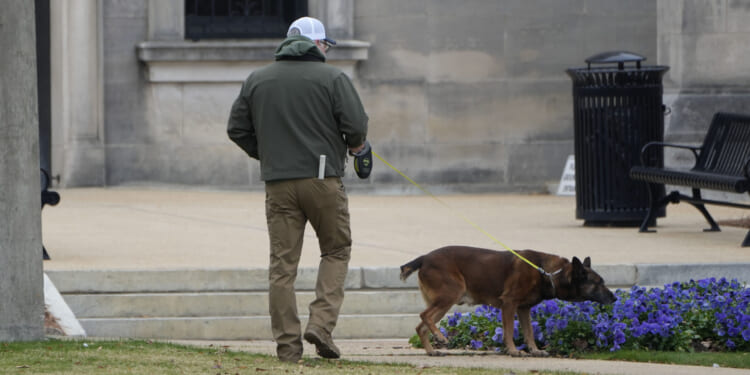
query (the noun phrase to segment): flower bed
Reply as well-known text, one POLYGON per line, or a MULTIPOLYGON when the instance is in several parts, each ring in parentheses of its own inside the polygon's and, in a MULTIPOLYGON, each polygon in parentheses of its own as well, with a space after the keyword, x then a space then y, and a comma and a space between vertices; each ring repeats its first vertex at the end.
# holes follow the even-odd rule
MULTIPOLYGON (((531 309, 532 324, 536 341, 545 350, 559 354, 566 354, 576 351, 618 350, 622 348, 674 351, 713 350, 750 350, 750 289, 737 281, 711 278, 703 280, 669 284, 661 288, 648 289, 636 286, 628 290, 616 290, 615 295, 619 298, 614 304, 606 306, 591 302, 574 303, 557 300, 545 301, 531 309)), ((440 328, 449 340, 449 348, 470 348, 478 350, 504 350, 500 309, 480 305, 473 313, 456 313, 440 321, 440 328)), ((514 340, 520 350, 524 347, 517 320, 514 324, 514 340)), ((418 343, 419 339, 415 336, 411 341, 418 343)))

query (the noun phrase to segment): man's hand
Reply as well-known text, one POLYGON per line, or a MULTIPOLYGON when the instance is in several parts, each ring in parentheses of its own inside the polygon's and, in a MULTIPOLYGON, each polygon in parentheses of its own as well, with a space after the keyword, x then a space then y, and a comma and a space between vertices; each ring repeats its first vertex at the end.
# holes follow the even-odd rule
POLYGON ((365 143, 358 147, 349 149, 352 156, 354 156, 354 168, 359 178, 364 179, 368 178, 371 172, 373 163, 372 155, 372 151, 369 142, 365 140, 365 143))
POLYGON ((350 155, 354 156, 355 155, 360 152, 365 148, 365 143, 363 143, 363 144, 357 147, 350 147, 349 150, 350 155))

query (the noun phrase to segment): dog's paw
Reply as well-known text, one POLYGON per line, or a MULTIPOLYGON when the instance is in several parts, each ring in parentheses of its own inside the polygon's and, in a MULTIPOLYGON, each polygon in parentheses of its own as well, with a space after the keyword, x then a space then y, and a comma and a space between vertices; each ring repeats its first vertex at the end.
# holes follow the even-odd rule
POLYGON ((528 357, 529 355, 529 353, 522 351, 516 350, 512 350, 514 351, 508 351, 508 355, 509 355, 512 357, 528 357))
POLYGON ((434 337, 435 344, 439 347, 440 347, 444 348, 448 346, 449 342, 449 341, 446 337, 441 335, 438 335, 434 337))
POLYGON ((444 342, 436 340, 435 341, 433 345, 436 348, 440 349, 444 349, 448 347, 448 341, 444 342))
POLYGON ((433 351, 431 352, 427 352, 428 356, 432 356, 439 357, 446 356, 446 353, 445 353, 438 351, 433 351))
POLYGON ((531 356, 536 357, 548 357, 549 355, 550 354, 546 351, 542 350, 532 350, 530 353, 531 356))

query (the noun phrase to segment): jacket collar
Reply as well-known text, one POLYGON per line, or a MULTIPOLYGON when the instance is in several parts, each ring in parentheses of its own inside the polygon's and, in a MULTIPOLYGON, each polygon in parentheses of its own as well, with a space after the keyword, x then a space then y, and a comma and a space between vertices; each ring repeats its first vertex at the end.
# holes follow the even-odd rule
POLYGON ((313 41, 306 37, 302 36, 292 36, 284 40, 277 48, 275 54, 275 60, 317 61, 325 62, 327 57, 323 54, 313 41))

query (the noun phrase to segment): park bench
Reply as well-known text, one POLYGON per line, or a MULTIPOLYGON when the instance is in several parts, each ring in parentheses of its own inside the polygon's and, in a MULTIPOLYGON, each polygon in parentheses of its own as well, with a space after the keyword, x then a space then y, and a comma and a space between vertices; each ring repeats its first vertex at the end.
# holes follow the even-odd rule
MULTIPOLYGON (((40 168, 42 173, 41 190, 41 209, 43 209, 45 205, 49 205, 53 206, 58 204, 60 201, 60 194, 54 191, 50 191, 49 188, 51 178, 48 172, 44 168, 40 168)), ((42 245, 43 255, 43 260, 50 260, 50 257, 44 245, 42 245)))
MULTIPOLYGON (((736 193, 744 193, 750 191, 750 126, 750 116, 720 112, 715 114, 701 147, 660 142, 650 142, 641 149, 641 166, 632 167, 629 174, 632 180, 647 181, 650 201, 648 212, 640 227, 640 232, 649 232, 648 225, 655 225, 655 216, 660 209, 671 203, 688 202, 701 212, 711 226, 703 231, 721 231, 704 204, 710 204, 750 209, 750 205, 726 201, 704 199, 701 195, 701 189, 715 190, 736 193), (653 147, 672 147, 690 150, 695 158, 695 165, 690 170, 682 170, 646 165, 647 155, 653 155, 653 147), (659 191, 663 191, 663 184, 688 187, 692 188, 692 196, 686 195, 674 190, 659 200, 659 191)), ((750 232, 749 230, 741 246, 750 246, 750 232)))

